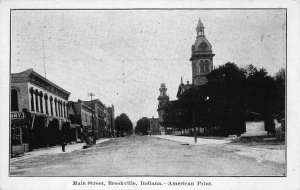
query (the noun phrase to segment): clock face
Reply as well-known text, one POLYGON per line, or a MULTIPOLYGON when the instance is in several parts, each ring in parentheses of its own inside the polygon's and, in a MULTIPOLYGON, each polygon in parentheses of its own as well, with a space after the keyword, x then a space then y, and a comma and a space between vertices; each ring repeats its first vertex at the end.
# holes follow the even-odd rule
POLYGON ((200 49, 202 50, 206 50, 207 48, 207 44, 204 42, 203 41, 200 45, 200 49))

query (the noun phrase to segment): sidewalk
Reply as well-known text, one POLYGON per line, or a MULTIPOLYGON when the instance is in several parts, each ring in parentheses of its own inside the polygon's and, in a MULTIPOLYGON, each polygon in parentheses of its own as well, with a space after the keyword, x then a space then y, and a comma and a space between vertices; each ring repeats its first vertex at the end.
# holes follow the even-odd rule
POLYGON ((195 144, 194 139, 194 137, 181 136, 165 135, 151 135, 158 138, 160 138, 165 139, 173 141, 175 141, 183 143, 187 143, 193 145, 198 145, 213 144, 222 144, 229 143, 232 141, 225 139, 214 139, 204 138, 198 137, 197 139, 197 143, 195 144))
MULTIPOLYGON (((73 151, 83 149, 83 146, 87 143, 77 143, 73 144, 69 144, 65 146, 65 152, 62 152, 62 147, 60 146, 51 147, 38 149, 29 152, 25 152, 23 156, 19 157, 15 157, 10 159, 10 161, 11 163, 28 158, 35 157, 42 155, 51 155, 68 153, 73 151)), ((96 141, 96 145, 97 144, 111 140, 109 139, 100 139, 96 141)))
POLYGON ((230 143, 230 139, 211 139, 198 137, 197 140, 197 144, 195 144, 194 139, 194 137, 179 136, 165 135, 153 135, 153 137, 169 140, 178 142, 183 143, 187 143, 191 145, 221 145, 225 148, 227 149, 231 149, 236 150, 233 153, 240 155, 254 158, 259 162, 266 161, 270 161, 282 164, 285 164, 285 150, 274 150, 266 148, 260 147, 251 147, 239 144, 234 144, 230 143))

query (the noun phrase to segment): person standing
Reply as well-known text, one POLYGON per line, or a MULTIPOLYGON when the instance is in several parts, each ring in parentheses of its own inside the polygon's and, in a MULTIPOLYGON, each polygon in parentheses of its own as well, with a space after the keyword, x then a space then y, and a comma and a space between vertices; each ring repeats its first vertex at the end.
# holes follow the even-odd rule
POLYGON ((62 134, 61 142, 62 148, 62 152, 65 152, 65 144, 66 146, 65 140, 65 136, 66 135, 62 134))

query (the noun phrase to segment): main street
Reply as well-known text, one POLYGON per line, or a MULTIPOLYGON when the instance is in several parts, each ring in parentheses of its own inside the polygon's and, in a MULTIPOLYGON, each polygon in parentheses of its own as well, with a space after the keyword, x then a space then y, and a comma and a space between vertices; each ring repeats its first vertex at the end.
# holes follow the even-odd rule
MULTIPOLYGON (((260 159, 253 157, 252 153, 256 153, 249 147, 230 144, 201 144, 197 146, 190 144, 167 140, 150 136, 131 136, 129 137, 117 138, 97 144, 90 148, 77 150, 70 152, 54 154, 45 154, 16 160, 11 163, 11 175, 14 176, 281 176, 285 175, 285 164, 276 160, 260 159), (240 152, 248 152, 248 154, 240 154, 240 152)), ((198 138, 198 142, 201 143, 202 138, 198 138)))

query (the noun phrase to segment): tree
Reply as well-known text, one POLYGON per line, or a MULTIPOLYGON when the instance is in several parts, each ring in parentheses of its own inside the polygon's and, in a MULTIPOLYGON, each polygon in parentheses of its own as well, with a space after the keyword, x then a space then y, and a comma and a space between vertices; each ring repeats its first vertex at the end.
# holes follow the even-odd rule
POLYGON ((124 113, 120 114, 120 115, 116 117, 115 121, 115 125, 117 133, 118 134, 120 135, 118 136, 124 136, 124 132, 128 133, 126 134, 131 134, 133 129, 133 125, 131 121, 128 116, 124 113))
POLYGON ((148 118, 147 117, 143 117, 137 121, 137 124, 135 128, 135 133, 138 134, 144 135, 148 135, 148 131, 150 128, 150 123, 148 118))
POLYGON ((281 68, 275 75, 274 79, 275 81, 276 89, 276 93, 274 94, 275 102, 275 106, 274 110, 275 114, 282 118, 286 117, 285 116, 285 79, 286 73, 284 68, 281 68))
MULTIPOLYGON (((245 99, 245 95, 244 86, 246 78, 245 71, 233 63, 227 63, 224 65, 218 67, 220 68, 214 69, 207 77, 209 82, 199 91, 202 92, 201 99, 205 100, 205 96, 210 98, 206 101, 202 102, 197 107, 201 106, 201 104, 205 104, 206 110, 202 110, 203 117, 203 121, 205 125, 212 126, 216 126, 220 127, 220 133, 225 136, 231 134, 240 134, 245 131, 244 120, 246 110, 245 99)), ((256 69, 251 68, 251 71, 256 69)))
POLYGON ((220 128, 214 134, 225 136, 232 134, 239 135, 246 131, 245 124, 246 120, 256 121, 261 120, 265 121, 265 129, 270 132, 274 131, 273 119, 276 114, 279 118, 283 118, 285 114, 285 70, 281 69, 274 77, 269 76, 267 72, 264 68, 257 68, 251 65, 244 68, 240 68, 233 63, 228 63, 220 66, 207 75, 208 82, 200 86, 193 86, 186 90, 177 101, 171 101, 165 110, 164 121, 167 126, 182 129, 193 128, 193 114, 196 126, 211 129, 220 128), (252 117, 253 113, 260 117, 252 117))

